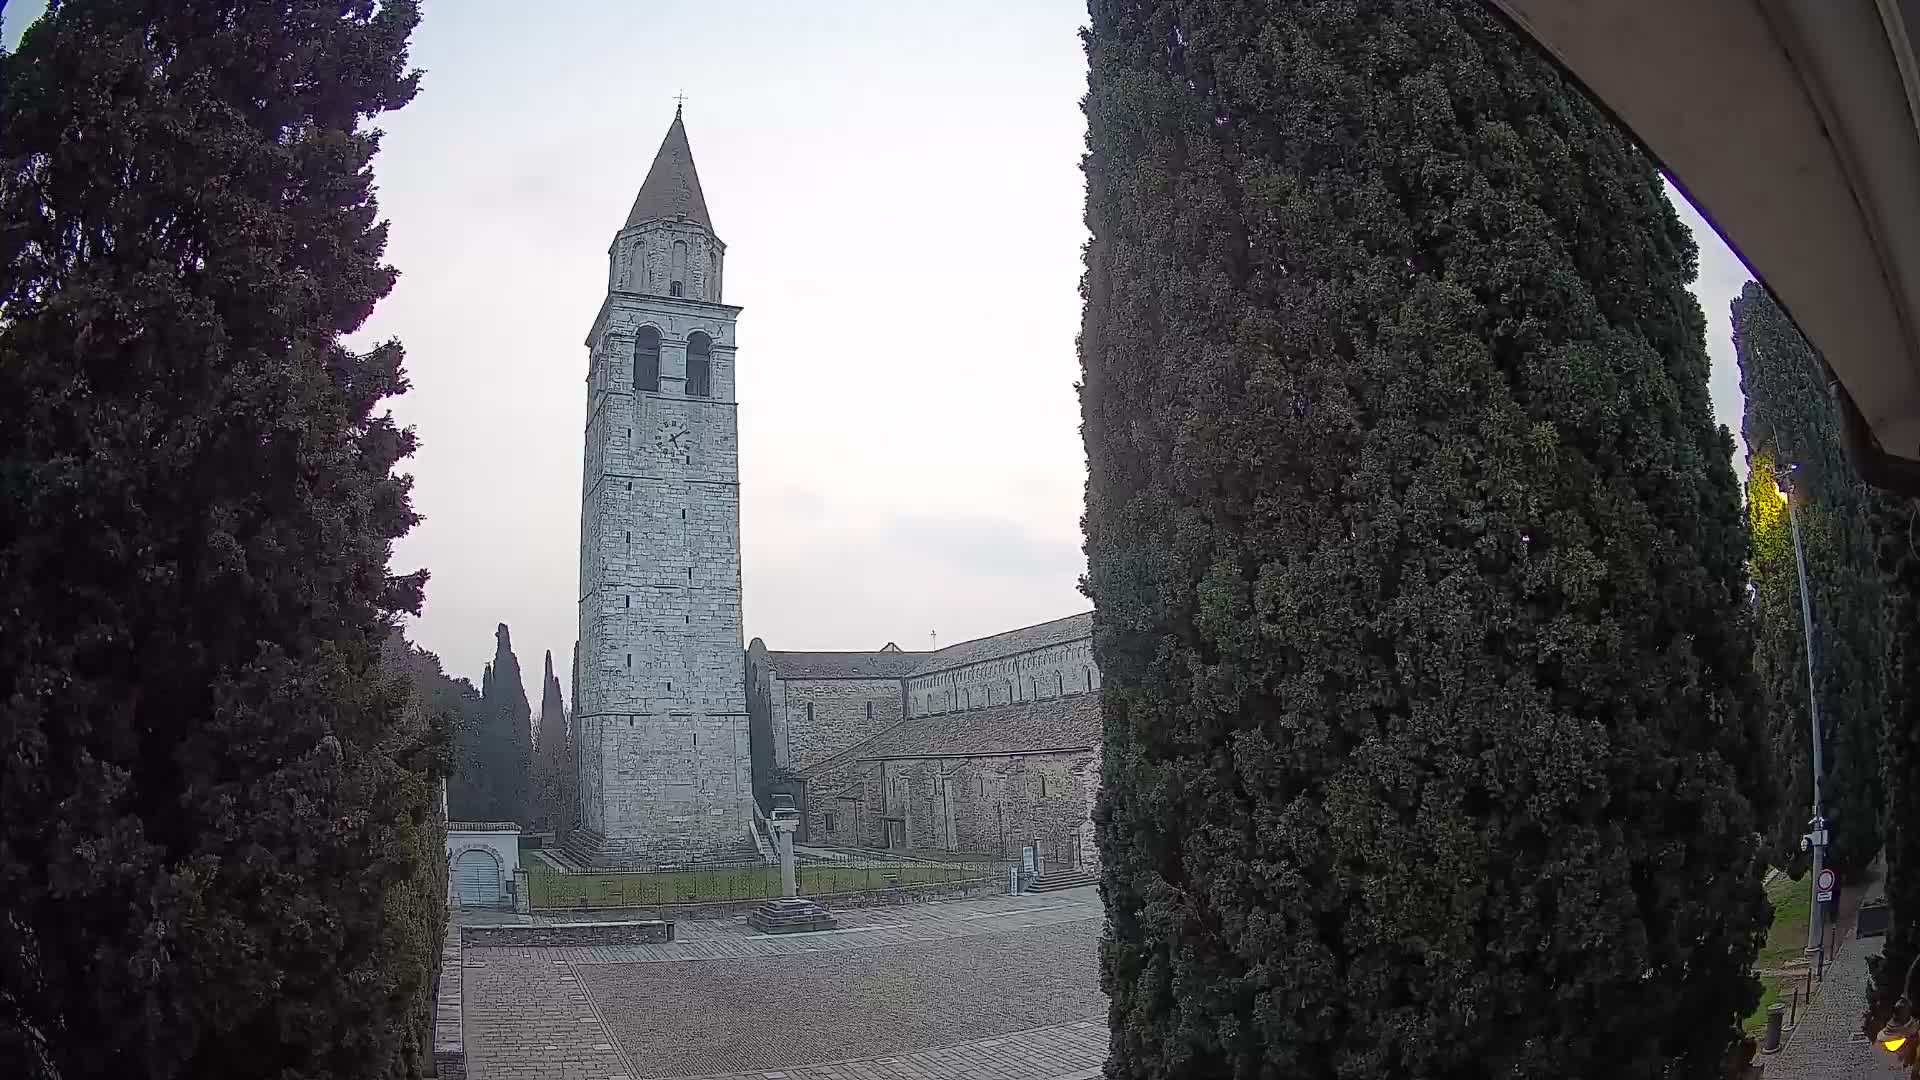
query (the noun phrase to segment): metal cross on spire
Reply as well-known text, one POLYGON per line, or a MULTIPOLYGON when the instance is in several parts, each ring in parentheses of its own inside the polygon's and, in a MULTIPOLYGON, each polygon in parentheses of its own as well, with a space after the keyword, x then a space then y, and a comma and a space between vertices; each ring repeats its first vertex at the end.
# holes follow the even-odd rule
POLYGON ((676 105, 676 119, 680 118, 682 109, 686 96, 683 90, 675 95, 676 105))

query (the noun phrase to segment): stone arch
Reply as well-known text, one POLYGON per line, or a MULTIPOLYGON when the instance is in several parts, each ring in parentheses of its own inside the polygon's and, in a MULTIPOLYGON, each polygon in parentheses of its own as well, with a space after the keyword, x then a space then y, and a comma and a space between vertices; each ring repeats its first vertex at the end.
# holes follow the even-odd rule
POLYGON ((633 387, 636 392, 656 394, 659 390, 661 347, 665 337, 663 330, 656 324, 650 322, 641 324, 635 328, 633 338, 633 387))
POLYGON ((490 845, 482 843, 469 843, 452 850, 448 866, 450 888, 455 906, 501 906, 507 901, 507 886, 505 865, 498 852, 490 845), (483 855, 493 871, 493 887, 489 895, 481 895, 463 887, 461 866, 471 855, 483 855))

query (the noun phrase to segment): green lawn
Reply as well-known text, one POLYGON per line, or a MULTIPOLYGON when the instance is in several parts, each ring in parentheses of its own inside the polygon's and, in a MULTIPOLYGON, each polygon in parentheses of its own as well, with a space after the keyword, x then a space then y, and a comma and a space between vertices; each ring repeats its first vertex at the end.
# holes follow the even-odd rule
MULTIPOLYGON (((531 906, 545 908, 649 906, 661 904, 768 898, 780 894, 780 875, 777 867, 754 866, 704 870, 595 874, 563 874, 535 864, 528 869, 531 906)), ((983 876, 985 868, 932 865, 866 866, 802 865, 797 872, 802 895, 881 890, 896 885, 951 881, 983 876)))
MULTIPOLYGON (((1805 948, 1811 908, 1810 883, 1804 876, 1798 883, 1783 876, 1776 879, 1766 887, 1767 898, 1773 906, 1773 917, 1767 938, 1756 961, 1757 969, 1772 972, 1805 961, 1805 948)), ((1767 1006, 1790 998, 1793 987, 1801 981, 1797 976, 1769 975, 1761 976, 1763 994, 1758 1006, 1742 1022, 1748 1033, 1757 1033, 1764 1029, 1767 1006)))
POLYGON ((1782 876, 1768 885, 1766 891, 1773 908, 1773 919, 1766 942, 1756 962, 1756 966, 1763 969, 1778 969, 1792 962, 1804 961, 1809 919, 1811 910, 1810 883, 1805 877, 1796 882, 1782 876))

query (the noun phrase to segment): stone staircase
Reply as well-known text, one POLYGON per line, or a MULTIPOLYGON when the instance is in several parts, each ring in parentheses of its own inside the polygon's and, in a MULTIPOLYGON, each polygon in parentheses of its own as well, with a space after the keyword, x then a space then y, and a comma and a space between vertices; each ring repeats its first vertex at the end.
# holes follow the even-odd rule
POLYGON ((1068 868, 1048 870, 1040 874, 1027 886, 1026 893, 1043 893, 1097 885, 1099 881, 1098 874, 1089 870, 1068 868))

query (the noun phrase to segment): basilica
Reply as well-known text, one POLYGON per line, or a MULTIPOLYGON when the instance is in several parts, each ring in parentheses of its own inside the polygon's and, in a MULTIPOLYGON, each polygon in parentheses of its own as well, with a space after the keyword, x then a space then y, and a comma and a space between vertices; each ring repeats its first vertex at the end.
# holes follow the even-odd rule
POLYGON ((766 850, 764 816, 774 795, 787 796, 801 811, 801 844, 999 858, 1033 845, 1051 866, 1089 866, 1095 857, 1090 816, 1100 770, 1099 672, 1092 662, 1089 615, 1081 614, 931 651, 777 652, 758 639, 743 648, 735 322, 742 309, 723 302, 725 252, 708 212, 679 110, 609 251, 606 295, 589 331, 579 557, 578 651, 574 711, 580 825, 566 841, 573 856, 589 865, 646 867, 750 857, 766 850))

